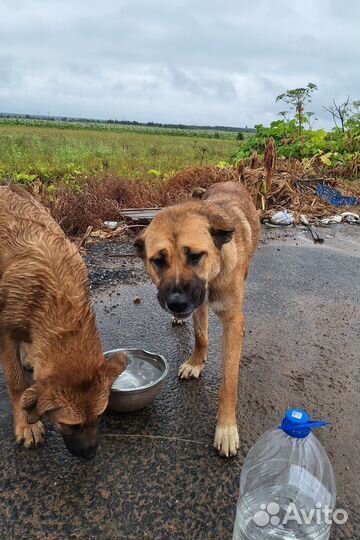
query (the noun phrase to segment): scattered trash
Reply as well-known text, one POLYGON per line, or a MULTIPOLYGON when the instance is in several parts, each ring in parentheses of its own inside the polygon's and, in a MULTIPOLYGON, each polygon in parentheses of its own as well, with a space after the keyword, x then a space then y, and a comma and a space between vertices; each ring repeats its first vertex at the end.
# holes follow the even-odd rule
POLYGON ((134 304, 139 304, 141 302, 141 298, 139 296, 135 296, 133 300, 134 304))
POLYGON ((289 226, 293 225, 295 221, 294 217, 292 213, 287 211, 280 211, 273 214, 270 218, 266 218, 264 221, 265 224, 271 227, 278 227, 289 226))
POLYGON ((117 221, 104 221, 104 226, 108 229, 112 230, 116 230, 118 227, 119 226, 119 222, 117 221))
POLYGON ((342 218, 341 215, 334 215, 334 216, 327 218, 322 219, 321 222, 324 225, 332 224, 336 223, 340 223, 342 222, 342 218))
POLYGON ((306 216, 302 214, 300 216, 300 221, 307 227, 311 234, 314 241, 314 243, 324 243, 324 238, 320 236, 320 235, 316 229, 311 225, 310 224, 306 216))
POLYGON ((279 211, 274 214, 271 218, 271 222, 274 224, 279 225, 292 225, 294 222, 294 217, 292 213, 287 211, 279 211))
POLYGON ((325 218, 321 220, 321 224, 325 225, 337 223, 336 224, 343 222, 353 224, 360 224, 360 217, 358 214, 351 212, 344 212, 340 214, 332 216, 328 218, 325 218))
POLYGON ((333 206, 339 207, 354 206, 358 204, 358 201, 356 197, 352 196, 349 197, 343 196, 341 192, 325 184, 318 184, 316 191, 317 195, 333 206))
POLYGON ((343 221, 347 223, 356 224, 360 224, 360 217, 358 214, 350 212, 345 212, 341 214, 342 220, 343 221))
MULTIPOLYGON (((267 217, 263 218, 262 222, 269 227, 287 227, 298 224, 299 222, 306 226, 313 236, 314 242, 323 244, 324 240, 316 229, 311 225, 308 217, 304 214, 300 214, 296 220, 292 212, 285 210, 283 211, 279 211, 274 214, 267 217)), ((343 212, 343 213, 324 218, 320 220, 316 220, 316 224, 325 226, 332 224, 347 223, 360 225, 360 215, 353 212, 343 212)))
POLYGON ((128 229, 127 225, 121 225, 112 231, 108 230, 98 230, 91 233, 91 237, 94 237, 102 239, 107 239, 116 238, 120 236, 128 229))

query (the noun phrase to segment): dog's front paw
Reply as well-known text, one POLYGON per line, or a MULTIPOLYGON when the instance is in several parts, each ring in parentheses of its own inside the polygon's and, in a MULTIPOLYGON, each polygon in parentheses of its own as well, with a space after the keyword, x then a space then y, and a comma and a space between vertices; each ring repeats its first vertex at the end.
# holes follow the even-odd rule
POLYGON ((23 444, 24 447, 28 448, 35 447, 42 444, 44 442, 45 434, 45 429, 43 423, 39 421, 33 424, 29 424, 23 421, 21 422, 16 422, 14 430, 17 444, 23 444))
POLYGON ((228 425, 217 425, 216 427, 214 444, 215 448, 219 451, 220 455, 227 457, 236 455, 239 448, 239 438, 237 426, 232 424, 228 425))
POLYGON ((180 367, 178 373, 179 378, 184 379, 199 378, 200 375, 203 369, 204 364, 201 364, 193 365, 189 362, 191 361, 185 361, 180 367))

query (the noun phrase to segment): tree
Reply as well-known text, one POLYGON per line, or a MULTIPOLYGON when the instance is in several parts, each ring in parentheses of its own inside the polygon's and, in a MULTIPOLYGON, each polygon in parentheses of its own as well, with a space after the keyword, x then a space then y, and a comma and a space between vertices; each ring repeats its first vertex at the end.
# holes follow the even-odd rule
POLYGON ((355 100, 357 101, 353 101, 352 106, 353 117, 352 115, 353 120, 359 123, 360 121, 360 100, 355 100))
POLYGON ((335 99, 333 99, 333 103, 327 107, 323 106, 323 109, 331 114, 336 128, 339 129, 338 125, 337 120, 340 122, 340 126, 343 133, 345 130, 345 125, 346 121, 350 118, 352 110, 352 104, 348 95, 346 99, 343 103, 339 104, 336 103, 335 99))
POLYGON ((300 134, 302 133, 303 125, 306 121, 305 110, 305 105, 311 101, 311 96, 314 91, 318 89, 317 85, 309 82, 306 88, 298 88, 289 90, 285 93, 278 95, 275 102, 282 101, 290 105, 295 112, 295 118, 300 134))
POLYGON ((352 106, 355 110, 355 114, 360 114, 360 100, 357 100, 352 102, 352 106))
POLYGON ((317 118, 313 118, 315 115, 315 113, 310 111, 305 113, 306 118, 306 122, 308 123, 310 131, 311 129, 312 131, 313 122, 314 122, 318 120, 317 118))
POLYGON ((288 122, 290 120, 289 115, 289 111, 280 111, 277 115, 282 117, 284 121, 288 122))
POLYGON ((350 129, 354 129, 354 128, 358 130, 360 127, 360 100, 356 100, 352 102, 351 106, 351 110, 349 116, 346 123, 346 127, 350 129))

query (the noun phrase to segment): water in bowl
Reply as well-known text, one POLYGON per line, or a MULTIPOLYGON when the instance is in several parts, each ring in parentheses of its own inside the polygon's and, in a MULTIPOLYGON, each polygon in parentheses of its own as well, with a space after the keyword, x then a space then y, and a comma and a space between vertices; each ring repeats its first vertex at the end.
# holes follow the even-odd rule
POLYGON ((116 380, 112 385, 112 389, 121 391, 126 390, 133 390, 156 382, 161 377, 162 373, 161 369, 152 363, 141 358, 128 357, 128 365, 126 369, 116 380))

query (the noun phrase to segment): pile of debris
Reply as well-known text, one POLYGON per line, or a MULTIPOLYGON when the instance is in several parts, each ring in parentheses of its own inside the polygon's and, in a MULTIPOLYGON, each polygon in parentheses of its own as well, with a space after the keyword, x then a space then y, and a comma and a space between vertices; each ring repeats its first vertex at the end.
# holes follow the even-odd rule
POLYGON ((166 185, 166 192, 165 203, 177 202, 181 196, 187 197, 194 187, 205 188, 216 182, 230 181, 241 182, 247 187, 260 214, 262 219, 267 219, 277 212, 282 211, 288 211, 293 214, 295 223, 300 223, 300 215, 306 215, 310 221, 318 222, 324 218, 344 213, 348 206, 358 206, 360 198, 360 183, 347 181, 316 174, 304 166, 300 161, 276 156, 275 146, 271 138, 266 149, 264 160, 260 161, 256 153, 250 158, 241 162, 235 167, 228 167, 221 169, 217 167, 196 167, 178 172, 166 185), (328 194, 331 190, 331 196, 324 196, 324 192, 328 194), (320 190, 319 186, 325 188, 320 190))
POLYGON ((284 160, 281 164, 283 170, 276 168, 272 172, 269 182, 268 172, 264 166, 253 169, 246 167, 241 171, 241 180, 250 192, 256 206, 261 212, 261 217, 266 218, 281 210, 291 211, 295 217, 295 222, 298 223, 302 214, 307 216, 312 221, 319 221, 326 217, 343 213, 348 206, 346 197, 352 197, 356 205, 360 195, 360 185, 352 184, 348 182, 324 176, 310 177, 299 168, 297 174, 285 169, 288 162, 284 160), (320 197, 318 187, 323 185, 328 186, 343 196, 344 206, 339 205, 333 206, 327 199, 320 197))

